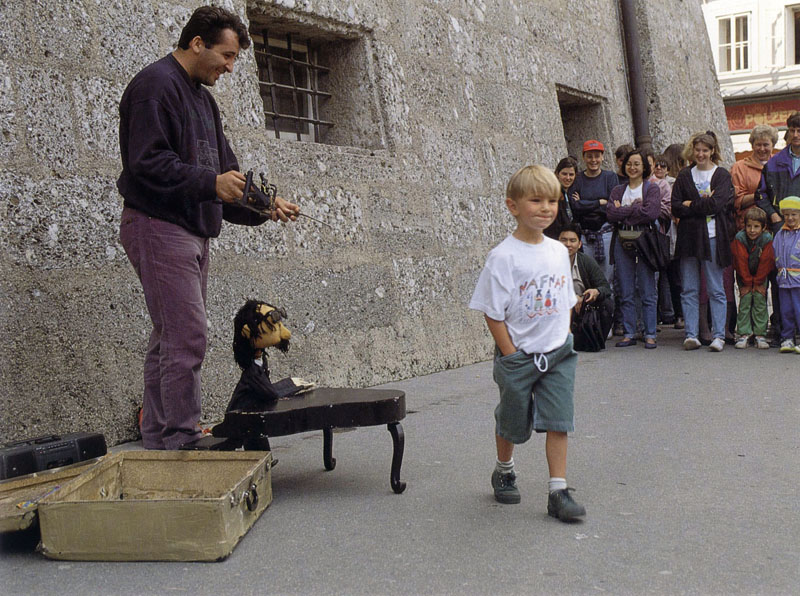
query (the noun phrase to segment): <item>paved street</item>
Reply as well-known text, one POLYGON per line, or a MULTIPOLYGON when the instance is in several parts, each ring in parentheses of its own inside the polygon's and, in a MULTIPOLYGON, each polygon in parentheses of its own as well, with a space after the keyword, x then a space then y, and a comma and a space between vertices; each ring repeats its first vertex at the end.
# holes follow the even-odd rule
POLYGON ((409 483, 405 494, 395 495, 388 486, 392 442, 385 428, 365 428, 334 435, 335 471, 322 469, 322 433, 272 439, 279 465, 273 470, 274 502, 226 561, 218 563, 83 563, 50 561, 33 552, 32 541, 6 536, 0 539, 0 593, 7 594, 514 594, 791 594, 800 586, 800 499, 798 495, 800 395, 800 355, 780 355, 777 350, 681 351, 681 332, 665 329, 656 352, 635 347, 581 355, 576 386, 576 431, 570 440, 568 482, 589 512, 585 523, 566 525, 547 517, 544 438, 538 435, 515 452, 523 503, 499 506, 490 495, 489 478, 494 463, 492 411, 497 399, 489 362, 388 385, 406 390, 409 416, 403 421, 407 448, 401 478, 409 483))

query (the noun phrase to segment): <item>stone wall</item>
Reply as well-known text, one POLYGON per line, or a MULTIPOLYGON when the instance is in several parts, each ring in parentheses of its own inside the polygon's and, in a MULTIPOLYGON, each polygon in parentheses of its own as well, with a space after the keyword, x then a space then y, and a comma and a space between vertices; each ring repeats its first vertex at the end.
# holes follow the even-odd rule
MULTIPOLYGON (((613 147, 633 138, 617 4, 614 0, 586 0, 577 11, 574 3, 520 0, 229 0, 222 3, 250 20, 254 27, 278 23, 348 40, 355 57, 338 75, 352 79, 354 97, 349 126, 328 145, 267 138, 252 48, 242 54, 233 75, 225 75, 214 89, 230 139, 242 167, 268 171, 282 194, 333 226, 331 230, 304 218, 292 225, 267 224, 254 230, 228 226, 213 243, 209 293, 209 348, 204 371, 204 419, 220 418, 238 376, 230 350, 231 317, 246 297, 256 297, 285 306, 294 335, 290 353, 271 357, 274 376, 292 374, 330 385, 367 386, 471 363, 489 357, 492 345, 481 316, 465 308, 487 251, 510 230, 512 222, 502 203, 508 175, 528 162, 552 166, 568 151, 578 155, 584 132, 613 147)), ((119 167, 117 103, 129 79, 143 66, 170 52, 196 2, 171 1, 24 0, 4 6, 0 34, 0 406, 0 441, 59 431, 99 430, 113 443, 136 437, 134 415, 140 400, 142 359, 150 327, 141 290, 117 238, 121 200, 114 186, 119 167)), ((661 148, 699 129, 725 130, 725 119, 699 5, 695 0, 666 0, 655 5, 638 3, 654 143, 661 148)))

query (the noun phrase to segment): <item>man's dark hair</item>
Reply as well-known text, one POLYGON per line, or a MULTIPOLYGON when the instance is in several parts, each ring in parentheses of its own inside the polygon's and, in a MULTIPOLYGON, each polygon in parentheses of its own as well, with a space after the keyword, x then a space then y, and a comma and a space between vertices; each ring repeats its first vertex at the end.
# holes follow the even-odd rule
POLYGON ((222 32, 226 29, 231 29, 238 37, 240 49, 244 50, 250 47, 250 41, 246 27, 237 15, 220 7, 212 6, 202 6, 195 10, 182 30, 178 43, 178 47, 183 50, 188 49, 189 44, 193 38, 199 35, 207 47, 212 46, 219 43, 222 32))
POLYGON ((561 227, 559 234, 559 238, 561 233, 567 232, 571 232, 575 233, 579 240, 581 239, 582 231, 580 224, 574 222, 570 222, 561 227))
POLYGON ((800 111, 796 111, 789 116, 787 120, 787 128, 796 128, 800 127, 800 111))

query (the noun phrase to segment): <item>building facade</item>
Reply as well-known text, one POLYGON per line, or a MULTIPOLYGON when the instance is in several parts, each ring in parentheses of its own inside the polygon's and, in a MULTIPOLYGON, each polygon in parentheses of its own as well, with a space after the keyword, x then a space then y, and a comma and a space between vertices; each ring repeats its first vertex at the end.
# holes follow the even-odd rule
MULTIPOLYGON (((739 154, 750 151, 748 139, 751 128, 758 124, 769 124, 784 131, 787 116, 800 109, 800 0, 703 0, 703 11, 717 71, 734 149, 739 154)), ((781 134, 777 148, 785 147, 785 143, 781 134)))
MULTIPOLYGON (((221 3, 246 18, 254 43, 214 88, 228 137, 243 169, 265 172, 280 194, 332 228, 304 219, 290 225, 268 224, 252 230, 228 225, 212 244, 208 300, 209 344, 203 372, 205 421, 219 420, 239 376, 231 354, 232 316, 248 296, 285 307, 293 337, 290 352, 270 356, 273 376, 299 376, 325 385, 362 387, 472 363, 490 357, 493 346, 481 315, 465 308, 487 252, 509 232, 513 223, 503 204, 506 181, 522 164, 539 163, 552 167, 566 154, 579 155, 582 141, 595 137, 611 148, 633 140, 619 3, 615 0, 559 1, 525 0, 226 0, 221 3)), ((171 51, 197 2, 185 0, 140 0, 121 2, 22 0, 4 5, 0 33, 0 406, 0 441, 54 432, 102 430, 111 443, 136 437, 135 414, 141 398, 143 355, 150 330, 140 284, 117 240, 121 201, 114 184, 120 170, 117 102, 135 72, 171 51)), ((725 130, 726 120, 699 2, 668 0, 635 3, 651 132, 656 149, 685 140, 697 130, 725 130)))

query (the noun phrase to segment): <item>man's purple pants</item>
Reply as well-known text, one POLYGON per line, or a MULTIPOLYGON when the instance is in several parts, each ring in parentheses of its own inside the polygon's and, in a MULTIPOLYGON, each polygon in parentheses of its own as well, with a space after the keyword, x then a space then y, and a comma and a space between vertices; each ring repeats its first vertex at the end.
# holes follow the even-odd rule
POLYGON ((141 430, 144 448, 177 450, 182 444, 200 438, 201 392, 200 373, 206 350, 207 334, 206 304, 209 240, 194 235, 178 225, 152 217, 126 206, 121 214, 120 241, 141 282, 149 314, 153 324, 144 364, 144 392, 141 430))

